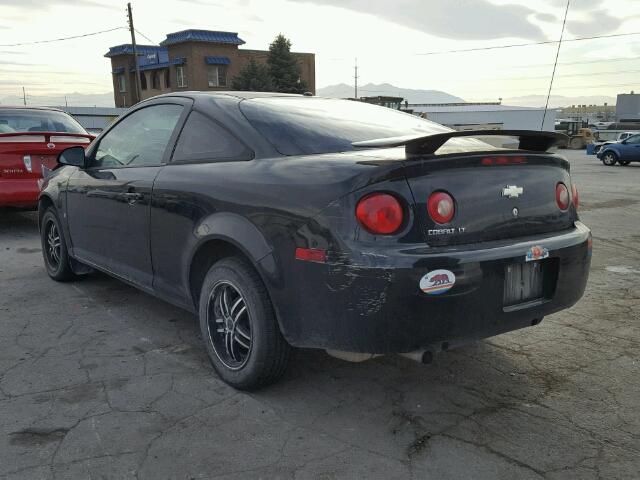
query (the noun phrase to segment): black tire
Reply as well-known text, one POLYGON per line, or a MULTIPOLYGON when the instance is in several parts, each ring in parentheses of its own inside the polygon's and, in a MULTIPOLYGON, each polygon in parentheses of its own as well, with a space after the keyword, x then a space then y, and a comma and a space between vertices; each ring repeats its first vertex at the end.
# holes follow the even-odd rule
POLYGON ((45 268, 49 276, 53 279, 60 282, 64 282, 72 280, 76 278, 71 267, 67 247, 66 240, 58 218, 53 208, 49 207, 44 213, 40 227, 41 242, 45 268))
POLYGON ((604 165, 610 166, 614 166, 618 160, 618 158, 614 151, 606 151, 602 156, 602 161, 604 165))
POLYGON ((618 163, 622 166, 628 166, 631 162, 632 161, 626 160, 618 160, 618 163))
POLYGON ((270 300, 263 282, 253 267, 246 260, 236 257, 230 257, 219 261, 212 266, 204 280, 201 292, 199 306, 200 330, 212 365, 223 381, 239 390, 254 390, 276 382, 284 374, 289 360, 291 348, 282 335, 270 300))

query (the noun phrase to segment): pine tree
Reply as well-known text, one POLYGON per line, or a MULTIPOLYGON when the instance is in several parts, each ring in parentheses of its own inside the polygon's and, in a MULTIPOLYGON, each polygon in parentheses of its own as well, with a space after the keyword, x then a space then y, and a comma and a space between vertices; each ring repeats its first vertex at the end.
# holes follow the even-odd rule
POLYGON ((308 85, 300 78, 300 68, 295 57, 290 50, 292 42, 280 33, 270 45, 267 63, 270 75, 273 81, 274 91, 285 93, 303 93, 308 90, 308 85))
POLYGON ((256 62, 252 57, 247 64, 243 68, 237 76, 233 79, 232 86, 233 90, 246 91, 256 91, 258 92, 273 91, 274 89, 273 83, 267 66, 261 63, 256 62))

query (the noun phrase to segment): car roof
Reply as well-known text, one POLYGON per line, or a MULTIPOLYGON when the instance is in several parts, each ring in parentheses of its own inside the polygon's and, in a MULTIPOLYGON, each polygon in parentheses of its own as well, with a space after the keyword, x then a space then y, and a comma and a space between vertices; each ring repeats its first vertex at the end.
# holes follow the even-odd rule
POLYGON ((35 110, 50 111, 63 112, 64 114, 63 110, 56 108, 51 107, 31 106, 18 106, 0 105, 0 110, 35 110))
POLYGON ((192 91, 186 91, 182 92, 173 92, 152 97, 149 100, 165 97, 189 97, 193 98, 212 97, 232 97, 240 99, 265 98, 266 97, 310 97, 305 95, 270 92, 258 92, 236 91, 216 91, 212 92, 192 91))

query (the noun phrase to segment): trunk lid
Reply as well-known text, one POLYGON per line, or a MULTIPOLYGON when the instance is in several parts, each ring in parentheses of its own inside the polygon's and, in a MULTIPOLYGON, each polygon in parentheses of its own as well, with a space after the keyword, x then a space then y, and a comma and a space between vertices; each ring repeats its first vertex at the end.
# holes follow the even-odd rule
POLYGON ((556 202, 556 186, 560 181, 571 191, 568 161, 554 155, 513 153, 435 157, 424 159, 416 158, 405 162, 405 173, 413 196, 415 217, 429 246, 439 246, 472 243, 518 237, 570 229, 577 217, 572 203, 566 211, 561 211, 556 202), (427 210, 427 200, 434 191, 444 191, 453 197, 455 204, 455 215, 448 224, 438 224, 431 219, 427 210))
POLYGON ((75 145, 88 146, 94 137, 87 134, 75 134, 48 132, 26 133, 19 132, 0 134, 0 178, 9 179, 18 179, 41 178, 43 166, 51 171, 57 163, 57 155, 63 150, 75 145))

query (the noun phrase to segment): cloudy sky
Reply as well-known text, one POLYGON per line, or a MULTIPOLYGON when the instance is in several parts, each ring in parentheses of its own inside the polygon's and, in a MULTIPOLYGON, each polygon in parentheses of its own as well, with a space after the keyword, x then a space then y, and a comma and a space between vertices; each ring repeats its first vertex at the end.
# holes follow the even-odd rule
MULTIPOLYGON (((546 94, 556 48, 554 44, 458 53, 437 53, 446 51, 555 40, 559 37, 566 0, 162 0, 133 0, 135 27, 153 42, 161 42, 167 33, 192 28, 237 31, 246 42, 245 48, 266 49, 276 34, 282 33, 291 38, 294 50, 316 53, 317 87, 341 83, 353 83, 353 58, 358 57, 360 83, 390 83, 400 87, 442 90, 469 100, 493 100, 518 96, 546 94)), ((130 42, 126 28, 86 38, 44 44, 16 46, 12 44, 57 38, 126 26, 126 1, 100 0, 3 0, 0 20, 0 98, 14 97, 16 103, 24 85, 29 95, 99 94, 111 91, 110 62, 103 56, 110 46, 130 42)), ((640 35, 568 42, 562 45, 554 92, 559 95, 610 95, 640 87, 640 35)), ((565 35, 565 39, 636 32, 640 32, 640 0, 572 0, 565 35)), ((151 43, 139 35, 138 43, 151 43)))

